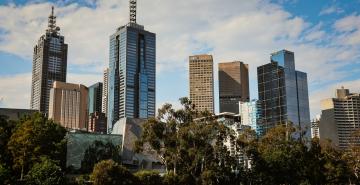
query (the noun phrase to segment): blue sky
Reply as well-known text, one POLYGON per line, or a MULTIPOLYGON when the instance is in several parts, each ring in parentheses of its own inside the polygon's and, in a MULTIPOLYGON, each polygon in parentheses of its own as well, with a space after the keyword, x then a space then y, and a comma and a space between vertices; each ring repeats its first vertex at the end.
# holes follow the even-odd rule
MULTIPOLYGON (((230 0, 224 1, 206 0, 179 1, 175 0, 138 0, 138 23, 144 25, 145 29, 157 33, 157 107, 166 102, 177 104, 178 97, 188 96, 188 55, 206 53, 214 55, 215 95, 218 96, 217 79, 217 63, 238 60, 248 63, 250 68, 251 99, 257 99, 256 67, 269 62, 270 53, 284 48, 295 52, 296 69, 308 73, 311 115, 313 117, 320 112, 320 100, 332 97, 336 88, 344 86, 354 92, 360 92, 360 0, 354 0, 252 0, 230 0)), ((65 40, 69 45, 68 68, 68 82, 89 85, 102 80, 102 71, 108 64, 109 37, 117 27, 127 23, 128 19, 127 0, 74 0, 52 1, 36 0, 32 1, 18 0, 1 0, 0 8, 0 107, 28 108, 30 100, 32 53, 33 47, 45 30, 51 5, 55 5, 55 12, 58 17, 57 24, 61 29, 60 33, 65 36, 65 40)), ((217 107, 219 98, 215 98, 217 107)))

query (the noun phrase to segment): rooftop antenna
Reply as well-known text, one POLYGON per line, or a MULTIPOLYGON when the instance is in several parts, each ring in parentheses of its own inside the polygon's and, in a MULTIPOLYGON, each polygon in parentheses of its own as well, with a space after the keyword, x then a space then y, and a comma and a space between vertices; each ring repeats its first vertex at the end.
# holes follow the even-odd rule
POLYGON ((57 33, 60 29, 60 28, 56 26, 56 16, 54 16, 54 5, 53 7, 52 5, 51 10, 52 8, 50 16, 48 18, 48 27, 47 32, 49 33, 53 33, 57 34, 57 33))
POLYGON ((129 19, 130 17, 130 23, 136 23, 136 15, 137 1, 135 0, 129 0, 129 6, 130 14, 129 19))

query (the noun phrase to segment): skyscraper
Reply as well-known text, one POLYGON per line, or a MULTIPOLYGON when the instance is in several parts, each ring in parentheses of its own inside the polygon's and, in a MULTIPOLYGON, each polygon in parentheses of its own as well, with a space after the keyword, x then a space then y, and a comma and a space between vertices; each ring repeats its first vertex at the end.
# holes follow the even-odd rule
POLYGON ((55 81, 51 90, 50 94, 49 113, 48 114, 50 119, 52 119, 64 127, 69 129, 82 130, 87 130, 88 114, 88 89, 84 85, 76 84, 72 84, 63 82, 55 81))
POLYGON ((103 77, 103 82, 102 99, 102 111, 106 116, 107 114, 108 98, 108 80, 109 68, 107 68, 104 70, 103 77))
POLYGON ((320 136, 320 140, 326 140, 330 139, 334 147, 338 147, 341 149, 347 149, 351 145, 355 145, 360 146, 360 140, 352 134, 360 129, 360 93, 350 93, 348 89, 341 88, 343 89, 337 89, 335 98, 331 98, 322 100, 321 103, 322 114, 320 119, 319 128, 320 136))
POLYGON ((56 26, 56 16, 54 16, 54 9, 52 6, 52 12, 48 19, 48 28, 45 34, 40 37, 37 44, 34 48, 33 59, 32 80, 30 108, 37 110, 44 113, 48 112, 49 102, 50 88, 51 90, 54 81, 66 82, 67 58, 67 53, 68 45, 64 43, 64 36, 61 36, 59 32, 60 28, 56 26))
POLYGON ((261 126, 261 106, 258 100, 252 100, 248 102, 239 102, 239 114, 241 118, 241 124, 244 125, 250 126, 256 133, 257 135, 261 135, 262 131, 261 126))
POLYGON ((88 106, 89 114, 94 113, 96 112, 101 113, 102 109, 102 94, 103 84, 100 82, 94 84, 89 87, 88 88, 88 106))
POLYGON ((213 75, 213 59, 212 55, 195 55, 189 57, 189 65, 190 99, 195 106, 198 111, 209 111, 210 113, 214 113, 214 91, 213 80, 214 82, 213 75))
POLYGON ((155 116, 155 92, 156 56, 156 38, 155 34, 145 30, 143 26, 136 23, 136 1, 132 0, 130 2, 130 22, 126 25, 119 27, 116 31, 110 38, 110 48, 108 88, 108 132, 110 132, 113 125, 121 118, 147 118, 155 116))
POLYGON ((310 124, 309 101, 308 96, 307 75, 306 73, 295 70, 295 66, 294 53, 286 50, 282 50, 271 54, 271 63, 261 66, 257 68, 258 80, 258 86, 259 100, 261 104, 262 112, 262 128, 264 132, 278 124, 285 124, 292 123, 296 127, 300 126, 302 130, 306 131, 305 137, 310 138, 310 124))
POLYGON ((221 63, 218 64, 219 86, 219 96, 220 112, 226 112, 239 113, 239 102, 249 102, 249 84, 248 65, 242 62, 238 61, 233 62, 221 63))

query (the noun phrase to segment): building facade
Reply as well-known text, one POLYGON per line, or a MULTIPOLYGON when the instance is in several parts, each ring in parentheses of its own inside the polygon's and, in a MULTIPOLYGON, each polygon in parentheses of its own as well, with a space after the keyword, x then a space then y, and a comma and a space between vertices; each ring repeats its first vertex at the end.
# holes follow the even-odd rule
POLYGON ((256 133, 257 135, 261 135, 262 134, 261 123, 261 104, 256 100, 252 100, 249 102, 239 102, 239 114, 241 118, 241 124, 244 125, 250 126, 256 133))
POLYGON ((293 52, 285 50, 282 50, 275 53, 271 54, 271 63, 261 66, 257 68, 259 100, 261 104, 262 126, 264 133, 268 130, 279 124, 287 124, 292 123, 295 127, 299 127, 306 132, 304 136, 310 138, 310 122, 309 101, 308 94, 307 75, 306 73, 295 70, 295 61, 293 52))
POLYGON ((49 100, 50 90, 52 87, 54 81, 66 82, 67 62, 67 55, 68 45, 64 41, 64 36, 61 36, 59 32, 60 28, 56 26, 56 18, 52 7, 52 12, 48 19, 48 28, 45 34, 40 37, 37 44, 34 48, 33 57, 32 77, 31 96, 30 109, 38 110, 43 113, 47 113, 49 108, 49 100))
POLYGON ((102 94, 103 84, 100 82, 94 84, 89 87, 88 88, 88 107, 89 115, 92 113, 98 112, 99 114, 102 110, 102 94))
POLYGON ((239 113, 239 102, 249 102, 249 78, 248 65, 242 62, 238 61, 222 63, 218 63, 219 87, 219 98, 220 112, 226 112, 239 113))
POLYGON ((332 143, 332 145, 341 149, 347 149, 351 145, 355 145, 360 146, 360 140, 354 136, 354 131, 359 131, 360 127, 360 93, 350 93, 349 89, 341 89, 337 89, 335 98, 325 99, 321 101, 321 105, 322 113, 319 126, 320 140, 324 141, 329 139, 332 143))
POLYGON ((189 84, 190 90, 190 99, 195 106, 198 111, 207 111, 213 114, 214 112, 214 89, 213 80, 214 82, 213 73, 213 59, 212 55, 195 55, 189 57, 189 78, 190 86, 189 84))
POLYGON ((145 30, 143 25, 136 24, 136 19, 131 21, 126 25, 119 27, 116 31, 110 38, 110 49, 108 85, 108 108, 107 112, 108 124, 108 132, 111 132, 113 125, 121 118, 147 118, 155 116, 155 107, 156 71, 156 35, 153 33, 145 30))
POLYGON ((49 114, 49 119, 51 119, 68 129, 81 130, 87 130, 88 116, 88 89, 83 85, 66 83, 64 82, 55 81, 52 88, 50 92, 49 114))
POLYGON ((107 132, 107 123, 105 114, 101 112, 93 112, 95 113, 90 113, 89 116, 88 128, 88 132, 101 133, 106 134, 107 132))
POLYGON ((106 114, 104 115, 107 115, 108 99, 108 80, 109 68, 106 68, 103 73, 103 82, 102 99, 102 112, 106 114))

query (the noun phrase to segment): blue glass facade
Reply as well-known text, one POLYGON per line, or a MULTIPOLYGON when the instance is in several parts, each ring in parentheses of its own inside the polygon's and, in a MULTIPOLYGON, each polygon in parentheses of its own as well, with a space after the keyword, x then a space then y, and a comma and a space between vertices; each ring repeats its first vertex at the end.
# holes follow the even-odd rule
POLYGON ((89 115, 92 113, 98 112, 99 113, 101 112, 102 100, 102 92, 103 84, 99 82, 95 84, 94 84, 88 88, 88 105, 89 115))
POLYGON ((155 34, 144 30, 143 26, 134 23, 130 23, 117 29, 117 32, 110 37, 110 51, 108 99, 108 132, 112 131, 112 126, 120 119, 125 117, 132 118, 146 118, 155 116, 155 95, 156 51, 156 38, 155 34))
MULTIPOLYGON (((271 55, 271 63, 258 67, 258 78, 259 100, 261 104, 262 113, 262 127, 264 132, 278 124, 285 124, 290 122, 306 131, 310 131, 310 123, 309 104, 307 82, 307 77, 306 73, 300 72, 295 70, 295 66, 294 53, 286 50, 282 50, 271 55)), ((306 137, 310 137, 310 132, 306 132, 306 137)))

